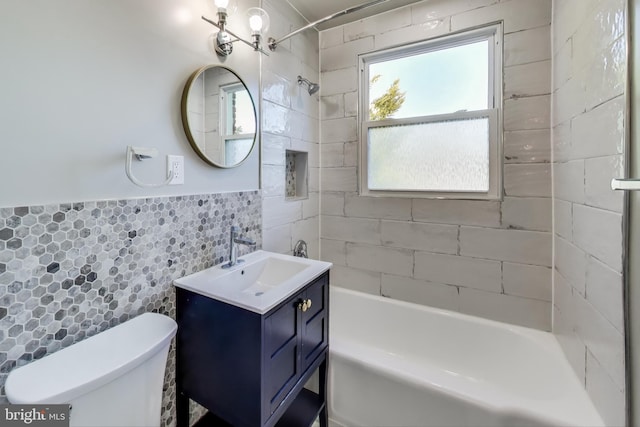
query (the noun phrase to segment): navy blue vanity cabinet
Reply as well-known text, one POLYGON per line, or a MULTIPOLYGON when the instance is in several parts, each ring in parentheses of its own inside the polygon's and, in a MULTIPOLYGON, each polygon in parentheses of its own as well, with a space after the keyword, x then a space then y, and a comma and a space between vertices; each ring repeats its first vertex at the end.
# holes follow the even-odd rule
POLYGON ((188 398, 192 399, 207 408, 210 413, 201 425, 229 425, 237 427, 308 427, 320 413, 323 427, 326 426, 326 375, 328 346, 329 294, 329 273, 326 272, 276 307, 262 315, 177 287, 177 335, 176 370, 178 427, 188 427, 188 398), (319 367, 320 392, 316 394, 304 389, 304 385, 319 367))

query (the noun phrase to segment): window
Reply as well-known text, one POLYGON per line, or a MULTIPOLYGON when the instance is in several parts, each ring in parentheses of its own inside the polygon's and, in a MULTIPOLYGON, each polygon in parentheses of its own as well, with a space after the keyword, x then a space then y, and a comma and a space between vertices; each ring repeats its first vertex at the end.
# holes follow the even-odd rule
POLYGON ((492 26, 429 41, 367 54, 360 56, 361 71, 360 96, 361 145, 360 190, 363 195, 480 199, 499 199, 501 194, 501 166, 500 131, 502 91, 501 29, 499 25, 492 26))
POLYGON ((221 86, 220 109, 220 122, 221 136, 224 142, 224 156, 226 165, 233 165, 242 161, 250 150, 254 142, 255 130, 255 121, 253 105, 252 101, 248 92, 242 83, 235 83, 233 84, 221 86))

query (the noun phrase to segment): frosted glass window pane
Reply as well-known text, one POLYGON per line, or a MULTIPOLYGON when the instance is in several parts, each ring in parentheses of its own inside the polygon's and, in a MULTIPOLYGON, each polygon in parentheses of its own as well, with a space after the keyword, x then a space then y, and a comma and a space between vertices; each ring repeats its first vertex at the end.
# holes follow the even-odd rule
POLYGON ((388 99, 381 104, 387 113, 370 116, 368 120, 378 120, 388 118, 394 119, 453 113, 460 111, 476 111, 490 108, 489 103, 489 44, 488 39, 459 46, 445 48, 420 54, 369 64, 369 76, 371 80, 369 87, 369 107, 371 112, 377 99, 388 99), (398 106, 388 101, 391 88, 397 80, 397 94, 403 94, 404 99, 393 113, 386 114, 398 106))
POLYGON ((449 192, 487 192, 489 188, 489 118, 479 118, 419 124, 370 128, 368 132, 368 187, 372 190, 391 190, 449 192))

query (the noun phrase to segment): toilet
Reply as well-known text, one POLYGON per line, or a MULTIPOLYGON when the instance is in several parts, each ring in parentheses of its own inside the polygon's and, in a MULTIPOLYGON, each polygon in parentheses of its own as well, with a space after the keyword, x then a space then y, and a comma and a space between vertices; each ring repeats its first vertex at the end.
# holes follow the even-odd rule
POLYGON ((170 343, 176 333, 177 325, 173 319, 157 313, 146 313, 119 325, 10 372, 5 385, 6 397, 14 404, 71 404, 70 426, 110 426, 160 426, 164 375, 170 343))

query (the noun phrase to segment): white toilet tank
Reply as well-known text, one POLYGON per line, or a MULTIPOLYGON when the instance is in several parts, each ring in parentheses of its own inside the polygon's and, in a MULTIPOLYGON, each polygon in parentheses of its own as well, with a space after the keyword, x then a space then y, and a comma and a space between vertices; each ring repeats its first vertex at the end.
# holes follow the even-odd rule
POLYGON ((8 376, 5 386, 6 395, 10 402, 16 404, 72 404, 70 425, 80 427, 136 426, 145 427, 160 425, 163 384, 167 357, 171 341, 177 330, 177 322, 166 316, 154 313, 145 313, 135 318, 29 364, 13 370, 8 376))

